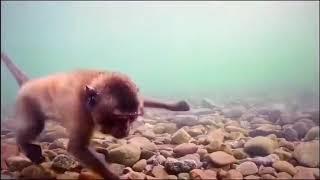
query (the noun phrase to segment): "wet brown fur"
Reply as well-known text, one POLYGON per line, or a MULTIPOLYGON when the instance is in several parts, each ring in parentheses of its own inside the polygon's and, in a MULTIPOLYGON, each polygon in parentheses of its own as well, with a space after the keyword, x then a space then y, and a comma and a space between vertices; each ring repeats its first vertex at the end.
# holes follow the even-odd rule
MULTIPOLYGON (((116 83, 112 81, 126 81, 132 89, 134 86, 126 76, 116 73, 96 71, 76 71, 76 72, 53 75, 44 78, 34 79, 23 84, 18 94, 16 104, 16 111, 17 119, 21 121, 20 126, 17 132, 17 142, 29 158, 34 162, 41 162, 43 158, 36 146, 31 143, 42 130, 46 119, 53 119, 62 122, 67 129, 70 135, 68 150, 83 163, 95 170, 104 177, 114 177, 111 172, 107 170, 105 162, 97 158, 94 154, 95 152, 88 149, 90 138, 94 129, 95 123, 91 113, 86 107, 86 93, 85 89, 86 85, 91 85, 95 87, 97 91, 103 91, 109 84, 116 83)), ((99 122, 105 121, 100 118, 99 122)))
MULTIPOLYGON (((174 111, 184 111, 189 110, 189 106, 183 101, 171 104, 152 100, 142 100, 138 93, 138 89, 128 76, 120 73, 104 71, 88 70, 81 70, 68 73, 61 73, 27 81, 27 76, 18 78, 23 73, 13 73, 15 77, 21 86, 16 101, 16 118, 20 121, 17 133, 17 142, 28 157, 35 163, 40 163, 45 159, 42 155, 40 146, 32 143, 44 128, 45 119, 53 119, 59 121, 67 128, 70 135, 68 150, 81 162, 107 179, 119 179, 115 175, 108 170, 106 162, 98 158, 95 151, 91 150, 89 146, 89 142, 95 126, 100 125, 104 133, 109 133, 116 137, 127 137, 131 122, 135 120, 137 115, 130 119, 124 119, 114 115, 117 109, 121 113, 129 113, 142 111, 143 106, 157 108, 163 108, 174 111), (88 105, 88 100, 91 96, 90 93, 92 89, 97 95, 97 102, 92 107, 88 105)), ((8 67, 11 72, 19 72, 18 68, 13 65, 8 67)), ((8 57, 1 53, 1 58, 8 62, 8 57)))

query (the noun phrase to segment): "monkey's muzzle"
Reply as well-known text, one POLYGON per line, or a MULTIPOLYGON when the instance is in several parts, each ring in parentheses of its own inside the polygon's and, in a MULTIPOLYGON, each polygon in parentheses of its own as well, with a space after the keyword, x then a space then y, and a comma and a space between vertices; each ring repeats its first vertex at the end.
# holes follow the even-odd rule
POLYGON ((118 119, 126 119, 130 121, 132 121, 138 118, 138 116, 142 116, 143 115, 143 111, 141 110, 139 111, 130 113, 124 112, 116 111, 112 114, 118 119))
POLYGON ((118 138, 123 138, 128 136, 129 135, 131 124, 140 116, 144 114, 140 112, 126 113, 118 111, 115 111, 112 116, 111 118, 112 120, 111 126, 110 123, 108 127, 102 127, 100 131, 105 134, 111 134, 113 137, 118 138))

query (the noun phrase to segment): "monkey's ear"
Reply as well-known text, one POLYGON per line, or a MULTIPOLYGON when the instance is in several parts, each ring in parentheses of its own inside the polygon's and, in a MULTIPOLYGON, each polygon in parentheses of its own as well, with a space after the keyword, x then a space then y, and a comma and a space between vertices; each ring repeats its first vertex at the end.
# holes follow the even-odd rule
POLYGON ((86 99, 87 103, 86 101, 87 108, 91 110, 96 104, 97 100, 98 93, 97 92, 95 89, 87 85, 86 84, 85 91, 86 95, 86 99))
POLYGON ((85 92, 87 96, 88 97, 93 95, 97 95, 97 93, 95 89, 93 87, 86 85, 85 88, 85 92))

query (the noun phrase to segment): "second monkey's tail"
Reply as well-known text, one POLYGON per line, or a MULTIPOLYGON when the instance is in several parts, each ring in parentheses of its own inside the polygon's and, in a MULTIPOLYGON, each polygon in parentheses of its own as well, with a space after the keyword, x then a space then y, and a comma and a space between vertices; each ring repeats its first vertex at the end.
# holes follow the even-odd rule
POLYGON ((13 63, 13 62, 5 53, 1 52, 1 61, 3 61, 5 65, 6 65, 9 70, 13 75, 17 82, 18 82, 19 86, 21 86, 30 79, 28 77, 22 70, 19 69, 17 65, 13 63))

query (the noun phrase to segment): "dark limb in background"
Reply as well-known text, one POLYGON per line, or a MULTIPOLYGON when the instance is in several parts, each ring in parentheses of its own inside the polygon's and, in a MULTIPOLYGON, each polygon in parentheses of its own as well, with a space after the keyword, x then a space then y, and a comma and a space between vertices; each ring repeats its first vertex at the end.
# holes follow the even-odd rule
POLYGON ((149 98, 145 98, 144 101, 144 107, 149 108, 155 108, 166 109, 172 111, 188 111, 190 110, 190 106, 187 102, 183 100, 176 102, 168 103, 170 102, 162 102, 162 101, 149 98))

